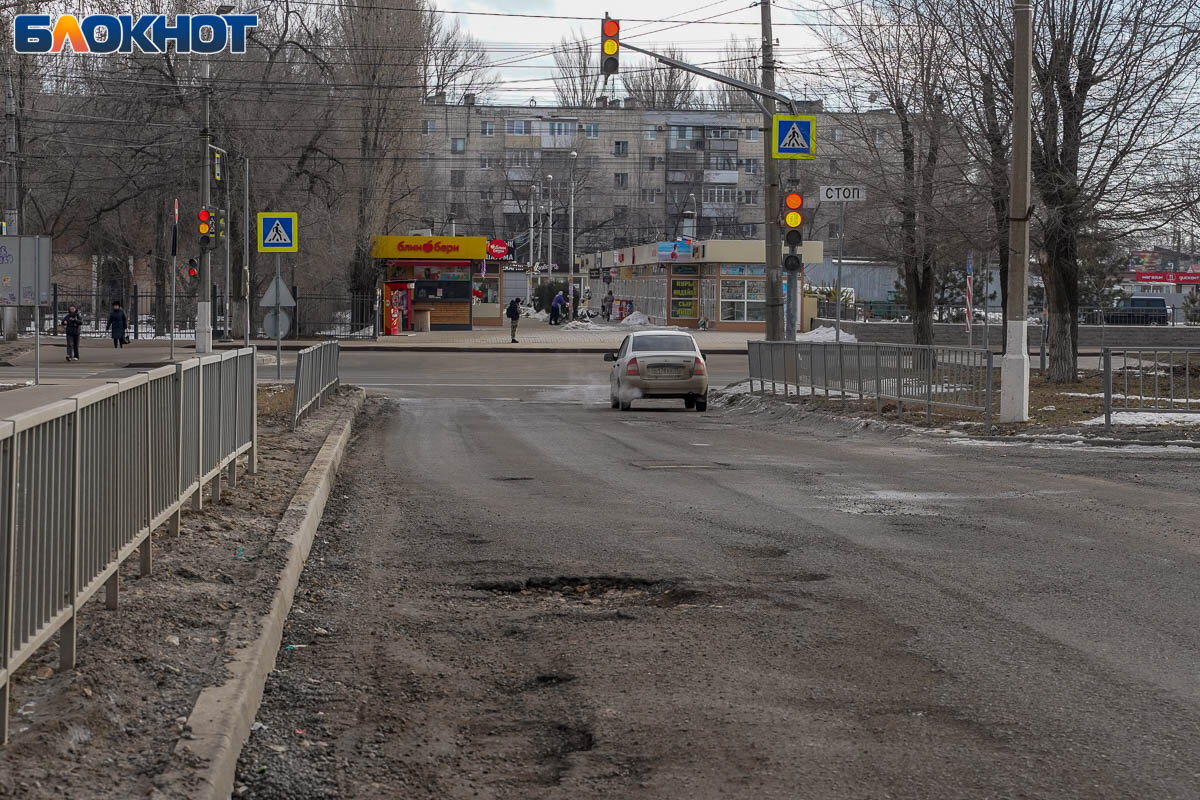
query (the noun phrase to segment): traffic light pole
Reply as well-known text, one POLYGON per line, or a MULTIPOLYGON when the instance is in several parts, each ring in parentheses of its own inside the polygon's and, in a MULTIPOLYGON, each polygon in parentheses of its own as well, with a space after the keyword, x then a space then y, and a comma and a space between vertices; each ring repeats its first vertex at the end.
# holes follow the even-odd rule
MULTIPOLYGON (((212 353, 211 298, 211 250, 205 247, 201 254, 197 298, 195 345, 196 352, 200 354, 212 353)), ((209 58, 203 61, 204 103, 204 114, 203 127, 200 134, 202 151, 202 173, 201 178, 202 208, 211 208, 210 164, 211 122, 211 88, 210 84, 211 64, 209 58)))
MULTIPOLYGON (((777 102, 785 104, 793 114, 798 113, 795 103, 791 98, 777 92, 775 88, 771 7, 770 0, 760 0, 763 49, 762 86, 756 85, 689 64, 674 58, 622 42, 619 47, 649 56, 662 64, 746 91, 755 99, 763 98, 758 104, 763 112, 763 134, 765 173, 765 263, 767 275, 766 310, 766 339, 779 342, 785 335, 783 313, 781 223, 779 216, 780 182, 778 163, 774 157, 773 137, 773 118, 777 102)), ((795 326, 791 325, 791 338, 795 336, 795 326)))

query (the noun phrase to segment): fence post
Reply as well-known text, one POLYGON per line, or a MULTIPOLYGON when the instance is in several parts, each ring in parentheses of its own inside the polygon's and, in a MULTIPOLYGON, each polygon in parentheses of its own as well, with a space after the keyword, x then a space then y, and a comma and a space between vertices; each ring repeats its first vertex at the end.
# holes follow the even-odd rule
MULTIPOLYGON (((219 465, 221 459, 224 455, 222 451, 224 421, 221 405, 223 395, 225 390, 224 381, 224 359, 216 361, 217 392, 213 392, 217 405, 215 410, 216 428, 216 435, 213 440, 217 443, 215 457, 215 462, 219 465)), ((211 497, 213 504, 221 502, 221 491, 222 471, 218 466, 212 479, 211 497)), ((200 461, 203 469, 204 461, 200 461)), ((213 308, 218 307, 215 302, 213 308)))
POLYGON ((57 336, 58 328, 59 291, 59 287, 58 283, 52 283, 52 334, 57 336))
MULTIPOLYGON (((234 396, 232 421, 233 427, 233 434, 231 438, 231 452, 236 452, 239 445, 238 438, 239 426, 237 422, 240 418, 240 403, 242 399, 241 374, 241 363, 244 355, 240 353, 233 361, 234 365, 234 382, 232 387, 234 396)), ((227 470, 226 478, 229 490, 235 489, 237 482, 237 457, 231 457, 227 470)))
POLYGON ((133 319, 133 336, 134 340, 138 340, 140 331, 139 318, 139 300, 138 287, 135 283, 132 287, 132 298, 131 307, 133 319))
POLYGON ((150 382, 147 376, 147 382, 134 389, 145 393, 145 413, 143 421, 145 426, 144 446, 146 451, 145 455, 146 477, 146 537, 139 550, 141 576, 150 575, 152 567, 152 556, 154 489, 153 460, 152 455, 154 448, 151 440, 153 431, 152 414, 153 401, 150 382))
POLYGON ((196 491, 193 497, 193 509, 199 511, 203 509, 203 491, 204 435, 204 377, 203 360, 199 358, 196 368, 197 374, 197 402, 196 406, 197 428, 197 460, 194 466, 197 483, 196 491))
POLYGON ((876 402, 876 413, 882 414, 882 397, 883 393, 882 380, 880 369, 880 344, 874 344, 874 386, 876 402))
MULTIPOLYGON (((8 495, 8 508, 7 519, 3 520, 5 557, 3 564, 6 573, 4 597, 0 597, 0 664, 7 670, 11 662, 15 583, 15 544, 17 493, 17 472, 19 464, 17 453, 17 437, 15 433, 10 437, 8 458, 9 476, 8 486, 2 488, 8 495)), ((11 675, 0 686, 0 744, 7 744, 9 736, 9 714, 11 675)))
POLYGON ((175 476, 174 490, 176 499, 175 510, 169 521, 169 534, 175 537, 179 537, 181 528, 182 500, 178 498, 182 487, 183 467, 183 440, 182 429, 183 407, 183 377, 182 365, 177 363, 175 367, 174 386, 174 427, 176 443, 175 476))
POLYGON ((73 450, 71 461, 73 472, 72 480, 71 529, 71 540, 70 551, 68 555, 69 573, 67 584, 70 593, 72 609, 70 618, 65 622, 59 633, 59 643, 60 651, 59 672, 75 668, 76 660, 77 632, 76 621, 79 609, 78 598, 79 593, 78 578, 80 518, 81 462, 81 423, 82 415, 77 398, 76 407, 71 418, 73 422, 73 450))
POLYGON ((251 381, 249 402, 251 409, 251 443, 249 459, 249 471, 250 475, 256 475, 258 471, 257 424, 257 347, 253 347, 250 355, 251 363, 251 381))
POLYGON ((926 352, 927 371, 927 377, 926 400, 927 404, 926 413, 926 420, 927 424, 932 424, 932 407, 934 368, 934 351, 931 346, 926 352))
POLYGON ((1105 431, 1106 435, 1111 435, 1112 407, 1112 374, 1111 351, 1107 347, 1103 351, 1104 377, 1104 400, 1105 422, 1105 431))
POLYGON ((985 429, 985 433, 990 434, 992 426, 993 416, 993 384, 994 358, 989 346, 986 355, 986 390, 985 429))

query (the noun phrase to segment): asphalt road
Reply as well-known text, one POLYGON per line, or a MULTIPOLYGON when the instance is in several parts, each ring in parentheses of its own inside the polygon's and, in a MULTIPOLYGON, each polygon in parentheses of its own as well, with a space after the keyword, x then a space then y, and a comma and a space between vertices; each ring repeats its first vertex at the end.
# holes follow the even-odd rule
MULTIPOLYGON (((282 652, 238 775, 248 797, 628 798, 1194 798, 1200 795, 1200 626, 1200 542, 1194 451, 954 444, 718 408, 703 415, 663 402, 627 414, 608 409, 604 363, 576 357, 347 356, 344 374, 377 390, 358 431, 301 586, 282 652)), ((713 360, 719 382, 745 375, 738 359, 713 360)))

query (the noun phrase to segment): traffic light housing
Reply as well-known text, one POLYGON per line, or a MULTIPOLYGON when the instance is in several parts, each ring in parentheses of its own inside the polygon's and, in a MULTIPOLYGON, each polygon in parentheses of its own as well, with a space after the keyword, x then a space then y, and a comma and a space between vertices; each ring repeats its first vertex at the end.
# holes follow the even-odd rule
POLYGON ((214 226, 213 230, 217 239, 221 240, 225 239, 227 227, 227 217, 226 210, 218 208, 212 211, 214 226))
POLYGON ((199 241, 201 250, 212 250, 216 245, 216 238, 214 234, 215 222, 213 213, 208 207, 201 207, 197 214, 197 230, 200 236, 199 241))
POLYGON ((799 192, 791 191, 784 195, 784 207, 783 211, 784 229, 783 239, 790 252, 783 259, 784 270, 797 271, 802 268, 802 259, 795 251, 803 244, 803 236, 801 228, 803 221, 803 197, 799 192))
POLYGON ((602 75, 612 75, 617 73, 619 69, 620 42, 619 44, 620 24, 619 20, 611 19, 607 14, 602 22, 601 69, 602 75))
POLYGON ((188 261, 188 271, 187 273, 189 278, 196 278, 198 275, 198 261, 194 258, 190 258, 188 261))

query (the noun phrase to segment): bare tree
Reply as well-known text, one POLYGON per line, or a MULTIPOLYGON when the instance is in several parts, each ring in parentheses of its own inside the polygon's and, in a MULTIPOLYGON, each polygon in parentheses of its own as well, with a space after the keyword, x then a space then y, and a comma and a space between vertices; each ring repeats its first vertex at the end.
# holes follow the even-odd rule
MULTIPOLYGON (((754 39, 748 37, 741 39, 731 36, 722 59, 715 69, 728 76, 757 86, 760 81, 761 61, 760 63, 761 48, 754 39)), ((720 110, 743 111, 751 111, 758 107, 745 91, 723 84, 714 84, 711 97, 711 106, 720 110)))
POLYGON ((421 11, 422 49, 420 67, 425 96, 444 95, 448 102, 458 102, 464 94, 475 94, 479 100, 497 87, 498 79, 492 68, 485 48, 479 40, 463 28, 457 16, 452 22, 430 1, 421 11))
POLYGON ((836 92, 847 99, 848 113, 837 117, 839 125, 850 134, 839 151, 850 161, 858 161, 860 175, 873 175, 874 189, 892 207, 882 215, 891 235, 891 255, 899 262, 903 294, 911 313, 915 343, 933 344, 933 309, 939 239, 947 233, 945 205, 954 202, 950 189, 957 186, 956 170, 945 162, 949 125, 945 92, 947 49, 944 32, 930 13, 930 3, 919 0, 853 0, 829 9, 834 25, 815 29, 836 62, 829 74, 836 92), (887 109, 886 117, 864 113, 868 104, 887 109))
MULTIPOLYGON (((655 65, 652 61, 644 60, 622 72, 621 79, 627 93, 643 108, 661 110, 676 110, 694 107, 697 103, 697 75, 674 67, 655 65)), ((678 47, 670 46, 663 54, 678 60, 684 60, 684 54, 678 47)))
POLYGON ((1153 3, 1105 0, 1049 0, 1036 6, 1034 62, 1033 180, 1043 207, 1040 223, 1049 324, 1049 380, 1060 384, 1076 380, 1081 238, 1086 230, 1117 229, 1124 235, 1163 227, 1197 203, 1196 193, 1181 180, 1186 152, 1180 145, 1196 139, 1200 120, 1189 106, 1200 85, 1200 11, 1194 3, 1182 0, 1153 3))
POLYGON ((576 30, 570 38, 564 37, 553 53, 555 65, 553 80, 557 105, 568 107, 592 107, 602 85, 595 40, 584 35, 582 31, 576 30))

